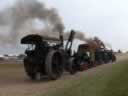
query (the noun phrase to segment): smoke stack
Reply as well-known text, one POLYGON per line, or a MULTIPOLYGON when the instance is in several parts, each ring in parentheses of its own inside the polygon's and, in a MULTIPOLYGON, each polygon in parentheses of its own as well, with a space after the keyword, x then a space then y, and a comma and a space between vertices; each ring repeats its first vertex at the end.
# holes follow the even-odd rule
MULTIPOLYGON (((86 38, 84 32, 76 31, 75 30, 75 34, 74 38, 84 41, 86 41, 86 38)), ((64 35, 64 39, 67 40, 70 34, 70 32, 65 32, 64 35)))

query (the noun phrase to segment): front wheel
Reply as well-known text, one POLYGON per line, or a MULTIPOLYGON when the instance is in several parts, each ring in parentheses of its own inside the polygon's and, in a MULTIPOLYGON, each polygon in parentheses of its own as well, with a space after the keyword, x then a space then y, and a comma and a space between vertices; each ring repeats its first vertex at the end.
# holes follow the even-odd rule
POLYGON ((69 73, 73 75, 73 74, 77 73, 77 69, 78 69, 76 64, 74 60, 74 58, 70 58, 69 61, 68 67, 69 73))
POLYGON ((37 71, 37 69, 36 64, 34 64, 30 62, 29 63, 29 58, 25 58, 24 61, 24 69, 28 77, 32 80, 41 80, 41 73, 37 71))

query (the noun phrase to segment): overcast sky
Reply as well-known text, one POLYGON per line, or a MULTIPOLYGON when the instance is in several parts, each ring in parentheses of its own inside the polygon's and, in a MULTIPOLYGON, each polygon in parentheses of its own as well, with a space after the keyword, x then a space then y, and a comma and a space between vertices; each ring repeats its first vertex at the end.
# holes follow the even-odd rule
MULTIPOLYGON (((58 11, 63 20, 64 24, 65 24, 66 30, 74 29, 79 30, 83 32, 89 36, 97 36, 101 38, 104 41, 111 44, 113 48, 117 50, 120 49, 127 51, 128 47, 128 8, 127 3, 128 5, 128 0, 40 0, 40 1, 45 3, 47 7, 55 7, 58 11)), ((0 0, 0 9, 1 9, 13 4, 15 0, 0 0)), ((0 50, 2 50, 1 48, 0 50)))

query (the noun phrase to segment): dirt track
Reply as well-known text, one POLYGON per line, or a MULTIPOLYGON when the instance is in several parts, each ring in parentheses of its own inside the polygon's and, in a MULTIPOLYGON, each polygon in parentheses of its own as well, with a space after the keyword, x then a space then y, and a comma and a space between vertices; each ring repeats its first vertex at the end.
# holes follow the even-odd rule
MULTIPOLYGON (((76 75, 72 76, 68 74, 64 74, 59 80, 53 81, 45 81, 45 80, 40 82, 36 82, 28 80, 26 76, 25 75, 23 67, 23 65, 7 65, 9 66, 4 65, 0 65, 0 96, 41 96, 39 95, 43 94, 49 90, 55 88, 62 88, 60 87, 64 86, 64 82, 66 82, 70 80, 80 79, 78 78, 82 75, 84 75, 84 72, 78 73, 76 75)), ((118 55, 118 61, 125 59, 127 59, 128 55, 118 55)))
POLYGON ((59 80, 53 81, 48 81, 46 80, 38 82, 31 81, 26 77, 24 72, 23 67, 21 68, 19 67, 15 69, 13 68, 9 68, 7 73, 6 71, 2 69, 0 72, 0 96, 36 96, 34 95, 38 96, 38 94, 42 94, 53 88, 56 88, 64 86, 63 83, 66 80, 78 79, 75 77, 78 77, 80 73, 77 74, 73 76, 70 75, 65 73, 59 80))

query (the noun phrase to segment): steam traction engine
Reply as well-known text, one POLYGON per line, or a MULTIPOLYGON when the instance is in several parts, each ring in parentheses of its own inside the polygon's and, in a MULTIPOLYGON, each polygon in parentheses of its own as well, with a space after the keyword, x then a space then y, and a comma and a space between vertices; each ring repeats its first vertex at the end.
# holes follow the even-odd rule
POLYGON ((77 65, 77 69, 81 71, 85 70, 89 68, 94 67, 101 64, 106 64, 111 62, 115 62, 116 61, 116 57, 113 51, 111 50, 106 49, 104 45, 103 48, 100 44, 100 46, 96 43, 93 41, 94 42, 90 42, 86 44, 80 44, 78 47, 78 49, 75 55, 74 56, 74 61, 76 64, 74 65, 77 65))
POLYGON ((74 57, 71 53, 71 49, 73 40, 75 33, 73 30, 71 32, 65 48, 63 46, 63 35, 60 34, 60 39, 45 37, 43 37, 39 35, 34 34, 28 35, 22 38, 21 40, 21 44, 28 44, 28 47, 25 52, 26 56, 24 59, 24 67, 27 75, 30 79, 35 80, 40 79, 44 76, 48 77, 50 79, 54 80, 58 78, 62 75, 63 71, 65 70, 71 73, 72 74, 76 73, 76 66, 74 62, 74 57))

